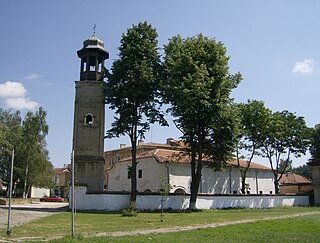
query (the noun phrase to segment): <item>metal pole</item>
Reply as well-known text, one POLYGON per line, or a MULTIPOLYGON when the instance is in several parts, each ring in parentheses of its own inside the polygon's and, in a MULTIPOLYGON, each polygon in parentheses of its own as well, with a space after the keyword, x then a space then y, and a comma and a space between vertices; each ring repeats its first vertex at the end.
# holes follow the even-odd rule
POLYGON ((74 223, 75 219, 74 218, 75 210, 75 206, 74 189, 74 149, 72 152, 72 159, 71 163, 72 169, 72 178, 71 178, 72 180, 71 187, 72 185, 71 190, 71 197, 72 199, 71 201, 72 205, 71 203, 72 215, 72 237, 74 237, 75 231, 75 227, 74 223))
POLYGON ((9 234, 11 233, 10 225, 11 221, 11 204, 12 192, 13 176, 13 172, 14 156, 14 150, 13 148, 12 155, 11 166, 10 179, 9 196, 9 201, 8 216, 7 229, 6 233, 9 234))

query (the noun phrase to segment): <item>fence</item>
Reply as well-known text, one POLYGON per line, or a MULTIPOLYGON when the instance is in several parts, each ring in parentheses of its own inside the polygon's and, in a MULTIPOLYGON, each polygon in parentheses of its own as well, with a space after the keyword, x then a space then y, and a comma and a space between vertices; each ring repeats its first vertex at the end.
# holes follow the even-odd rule
MULTIPOLYGON (((234 208, 268 208, 288 206, 310 206, 309 196, 305 195, 198 195, 197 201, 196 205, 197 209, 211 209, 234 208)), ((124 209, 128 205, 129 195, 127 194, 117 194, 101 193, 97 194, 89 193, 91 194, 86 193, 86 187, 75 187, 75 202, 77 210, 102 210, 115 211, 124 209)), ((161 202, 161 195, 137 195, 136 207, 140 210, 159 210, 161 202)), ((176 210, 187 209, 189 205, 189 196, 170 195, 165 197, 165 201, 163 203, 164 209, 169 209, 176 210)))

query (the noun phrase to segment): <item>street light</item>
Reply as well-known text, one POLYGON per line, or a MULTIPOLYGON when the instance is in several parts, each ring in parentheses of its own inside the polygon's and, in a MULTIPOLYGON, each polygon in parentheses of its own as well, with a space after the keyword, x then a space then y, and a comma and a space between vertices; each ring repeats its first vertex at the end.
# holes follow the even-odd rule
POLYGON ((11 222, 11 204, 12 192, 13 176, 13 172, 14 156, 14 149, 13 149, 12 153, 11 168, 10 175, 10 179, 9 196, 9 200, 8 215, 7 230, 6 232, 8 236, 11 232, 10 224, 11 222))

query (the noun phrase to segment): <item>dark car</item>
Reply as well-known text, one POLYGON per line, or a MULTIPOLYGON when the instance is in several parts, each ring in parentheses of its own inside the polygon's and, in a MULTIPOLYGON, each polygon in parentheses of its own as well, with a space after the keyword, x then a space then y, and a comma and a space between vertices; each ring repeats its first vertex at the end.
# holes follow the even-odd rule
POLYGON ((40 198, 40 202, 63 202, 64 200, 65 199, 58 196, 54 195, 55 196, 45 197, 40 198))

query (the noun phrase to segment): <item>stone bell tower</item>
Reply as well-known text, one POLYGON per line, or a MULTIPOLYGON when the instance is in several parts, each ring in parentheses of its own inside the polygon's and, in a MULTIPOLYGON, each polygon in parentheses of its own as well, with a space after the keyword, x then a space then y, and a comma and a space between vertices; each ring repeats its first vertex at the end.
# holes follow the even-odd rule
POLYGON ((83 48, 76 52, 81 61, 80 70, 80 81, 75 81, 75 95, 74 118, 73 142, 75 173, 75 178, 77 184, 87 184, 87 191, 95 192, 102 191, 104 186, 104 133, 105 113, 104 90, 105 85, 104 78, 104 60, 109 58, 109 53, 105 50, 103 41, 99 40, 94 33, 93 36, 83 42, 83 48))

